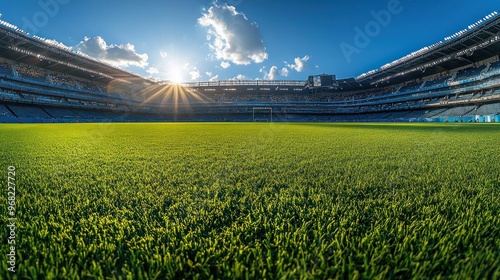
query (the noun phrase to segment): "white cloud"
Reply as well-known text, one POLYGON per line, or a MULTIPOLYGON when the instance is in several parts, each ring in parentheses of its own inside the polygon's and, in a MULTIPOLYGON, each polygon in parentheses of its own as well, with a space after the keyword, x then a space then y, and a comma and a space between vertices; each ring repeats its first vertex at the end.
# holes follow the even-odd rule
POLYGON ((294 59, 294 64, 288 64, 287 66, 292 69, 298 72, 302 72, 307 66, 307 61, 311 58, 307 55, 302 58, 298 57, 294 59))
POLYGON ((283 67, 280 71, 277 66, 272 66, 267 72, 267 67, 264 66, 260 68, 259 72, 264 74, 264 80, 277 80, 275 79, 279 76, 287 77, 289 74, 290 70, 286 67, 283 67))
POLYGON ((166 58, 168 55, 169 54, 165 51, 161 50, 160 52, 160 56, 163 58, 166 58))
POLYGON ((195 68, 193 70, 189 72, 189 74, 191 78, 191 80, 197 80, 202 77, 201 76, 200 71, 195 68))
POLYGON ((148 54, 140 54, 136 52, 134 45, 130 44, 130 43, 118 45, 108 45, 102 37, 98 36, 93 38, 86 37, 75 47, 75 51, 85 54, 91 57, 116 66, 125 67, 131 66, 131 65, 143 68, 148 65, 148 54))
POLYGON ((209 71, 205 72, 206 76, 210 77, 214 74, 211 72, 207 72, 209 71))
POLYGON ((241 74, 240 74, 235 77, 230 80, 246 80, 247 78, 245 75, 241 74))
POLYGON ((208 80, 211 81, 217 81, 219 77, 220 76, 216 75, 212 77, 208 80))
POLYGON ((234 6, 230 6, 226 4, 222 5, 215 3, 207 10, 206 10, 198 20, 198 24, 209 28, 207 38, 210 42, 209 46, 214 53, 216 59, 228 61, 238 65, 247 65, 253 63, 260 63, 266 60, 268 57, 258 26, 254 23, 250 22, 246 16, 242 13, 238 12, 234 6))
POLYGON ((157 67, 153 66, 151 67, 150 67, 145 71, 152 76, 160 73, 159 72, 159 71, 157 67))
POLYGON ((229 62, 224 61, 222 62, 221 62, 220 66, 225 69, 229 68, 231 65, 229 62))
POLYGON ((283 67, 280 73, 281 75, 282 76, 287 77, 289 74, 289 69, 285 67, 283 67))
POLYGON ((274 66, 272 66, 267 74, 265 74, 264 79, 267 80, 275 80, 278 75, 278 67, 274 66))

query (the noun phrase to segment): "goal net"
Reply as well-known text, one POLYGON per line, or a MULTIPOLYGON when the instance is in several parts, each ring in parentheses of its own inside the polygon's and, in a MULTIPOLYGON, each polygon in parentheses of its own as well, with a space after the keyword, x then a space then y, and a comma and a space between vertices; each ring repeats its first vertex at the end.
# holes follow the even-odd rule
POLYGON ((273 120, 272 112, 272 108, 268 107, 253 107, 253 111, 252 118, 254 122, 272 122, 273 120))

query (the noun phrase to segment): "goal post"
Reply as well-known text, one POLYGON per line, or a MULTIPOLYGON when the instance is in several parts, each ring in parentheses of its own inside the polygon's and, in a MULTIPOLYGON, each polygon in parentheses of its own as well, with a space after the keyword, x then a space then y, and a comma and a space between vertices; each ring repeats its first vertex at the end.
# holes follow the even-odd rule
POLYGON ((273 109, 270 107, 253 107, 252 118, 253 122, 272 122, 273 120, 273 109))

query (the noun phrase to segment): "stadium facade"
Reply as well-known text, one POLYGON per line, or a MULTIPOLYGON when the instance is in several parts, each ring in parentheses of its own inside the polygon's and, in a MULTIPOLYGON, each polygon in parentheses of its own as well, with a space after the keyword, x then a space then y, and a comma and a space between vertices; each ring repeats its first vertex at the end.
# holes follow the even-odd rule
POLYGON ((237 80, 176 84, 154 81, 96 60, 67 48, 28 34, 9 23, 0 21, 0 122, 96 122, 147 121, 391 121, 440 122, 500 122, 500 13, 494 12, 478 22, 461 31, 438 42, 367 73, 349 79, 338 79, 333 75, 317 75, 302 81, 245 81, 237 80))

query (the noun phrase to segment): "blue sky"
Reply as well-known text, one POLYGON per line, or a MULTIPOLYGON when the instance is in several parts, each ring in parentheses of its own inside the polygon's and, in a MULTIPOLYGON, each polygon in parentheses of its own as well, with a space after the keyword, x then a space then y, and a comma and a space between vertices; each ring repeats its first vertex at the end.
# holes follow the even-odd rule
POLYGON ((479 20, 488 14, 499 9, 498 1, 484 0, 471 1, 391 0, 376 1, 318 0, 301 1, 237 0, 200 1, 188 0, 124 0, 120 1, 74 0, 18 0, 0 2, 0 19, 24 29, 34 35, 59 42, 73 49, 144 76, 162 80, 195 81, 238 79, 249 79, 304 80, 309 76, 323 73, 334 74, 339 78, 353 77, 376 68, 426 46, 433 44, 479 20))

